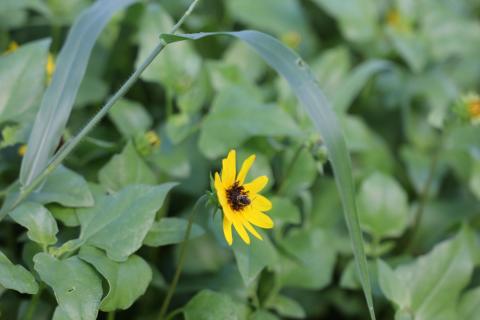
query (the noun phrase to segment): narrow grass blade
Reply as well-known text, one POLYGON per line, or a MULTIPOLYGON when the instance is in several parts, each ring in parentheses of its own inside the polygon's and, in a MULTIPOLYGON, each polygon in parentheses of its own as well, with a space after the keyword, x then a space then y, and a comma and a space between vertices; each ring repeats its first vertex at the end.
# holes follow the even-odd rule
POLYGON ((284 77, 310 116, 315 126, 325 141, 331 163, 333 168, 338 189, 342 202, 356 262, 371 318, 375 319, 372 296, 366 257, 364 251, 362 234, 360 229, 355 200, 354 184, 351 172, 351 162, 344 138, 337 119, 329 103, 320 89, 309 68, 298 55, 274 38, 263 33, 255 31, 243 31, 239 32, 199 33, 198 34, 178 35, 165 34, 160 37, 168 43, 189 39, 196 40, 207 36, 220 35, 227 35, 236 37, 244 41, 256 51, 269 65, 284 77))
POLYGON ((49 160, 58 144, 72 109, 73 104, 85 72, 92 49, 97 38, 114 13, 137 0, 98 0, 78 17, 70 31, 65 44, 58 57, 56 69, 50 85, 44 93, 39 111, 36 117, 29 140, 26 154, 22 162, 20 174, 20 181, 23 186, 28 185, 47 165, 49 160))

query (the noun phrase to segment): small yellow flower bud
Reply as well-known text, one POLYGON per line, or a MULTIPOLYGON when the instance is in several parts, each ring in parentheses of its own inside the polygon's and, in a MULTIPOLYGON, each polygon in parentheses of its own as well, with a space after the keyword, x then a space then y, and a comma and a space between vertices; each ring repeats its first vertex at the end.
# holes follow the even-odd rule
POLYGON ((161 142, 159 137, 155 131, 151 130, 145 134, 145 136, 150 145, 154 147, 158 147, 159 146, 161 142))
POLYGON ((388 26, 389 26, 397 31, 406 33, 411 31, 412 28, 410 22, 405 19, 397 9, 391 9, 387 14, 386 21, 388 26))
POLYGON ((45 67, 47 79, 47 83, 49 84, 51 80, 53 74, 55 70, 55 62, 52 54, 50 52, 47 57, 47 62, 45 67))
POLYGON ((18 153, 22 158, 26 153, 27 149, 27 145, 25 144, 21 145, 18 149, 18 153))
POLYGON ((285 33, 281 36, 281 41, 289 47, 294 49, 298 48, 300 44, 302 39, 300 34, 298 32, 294 31, 290 31, 285 33))
POLYGON ((14 41, 11 41, 6 50, 4 53, 6 54, 11 53, 17 50, 19 47, 18 43, 14 41))
POLYGON ((480 96, 475 93, 470 93, 461 97, 460 101, 456 105, 454 110, 461 119, 465 121, 468 121, 473 124, 480 124, 480 96))

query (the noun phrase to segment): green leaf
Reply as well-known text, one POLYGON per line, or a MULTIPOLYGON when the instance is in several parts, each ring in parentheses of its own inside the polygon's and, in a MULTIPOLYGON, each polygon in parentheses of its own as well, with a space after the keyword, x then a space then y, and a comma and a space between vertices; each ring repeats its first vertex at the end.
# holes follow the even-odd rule
POLYGON ((285 156, 285 160, 284 173, 285 177, 281 184, 279 191, 280 194, 292 198, 296 197, 301 192, 311 187, 317 175, 317 168, 313 157, 307 148, 303 148, 297 151, 295 148, 285 156))
POLYGON ((255 239, 250 245, 245 244, 239 237, 235 237, 232 247, 235 257, 238 269, 246 286, 249 286, 257 277, 264 268, 268 266, 274 266, 278 259, 276 251, 267 235, 263 232, 259 232, 262 236, 263 240, 259 240, 255 239))
POLYGON ((271 306, 278 314, 284 317, 293 318, 303 319, 306 315, 304 310, 302 306, 296 301, 288 297, 282 295, 278 295, 272 300, 271 306))
POLYGON ((109 258, 116 261, 124 261, 133 253, 141 247, 144 239, 152 225, 157 211, 162 207, 167 193, 176 185, 173 183, 167 183, 157 186, 135 185, 131 185, 112 195, 106 195, 99 199, 94 207, 83 211, 79 217, 81 224, 81 233, 76 246, 86 243, 105 250, 109 258))
POLYGON ((401 235, 407 226, 409 219, 409 209, 407 195, 401 186, 391 177, 381 173, 376 172, 363 181, 358 194, 357 199, 361 227, 373 237, 378 239, 386 237, 395 237, 401 235))
MULTIPOLYGON (((69 117, 82 79, 85 73, 91 51, 97 38, 114 13, 128 5, 132 4, 136 0, 106 0, 96 2, 87 9, 79 16, 70 30, 65 43, 56 60, 56 69, 50 85, 45 92, 30 135, 27 151, 22 161, 20 176, 20 183, 24 186, 30 184, 47 165, 59 142, 69 117)), ((30 87, 31 83, 36 81, 31 81, 26 87, 30 87)))
POLYGON ((99 183, 111 192, 116 192, 129 185, 134 184, 141 184, 152 185, 156 183, 156 178, 155 174, 138 154, 132 142, 129 142, 125 147, 121 153, 114 156, 110 159, 110 161, 101 168, 98 174, 99 183))
MULTIPOLYGON (((171 244, 175 244, 183 242, 188 223, 187 219, 175 218, 161 218, 158 222, 154 222, 143 242, 145 245, 155 247, 167 245, 171 244)), ((193 224, 190 233, 189 240, 200 236, 204 234, 203 228, 196 224, 193 224)))
POLYGON ((12 289, 21 293, 36 294, 38 290, 38 285, 33 276, 30 272, 20 265, 14 265, 0 250, 0 285, 8 289, 12 289))
POLYGON ((57 301, 64 314, 65 314, 71 319, 93 320, 97 318, 98 310, 102 293, 102 285, 99 277, 88 264, 82 261, 76 256, 63 260, 58 260, 45 253, 40 253, 34 256, 34 267, 43 281, 53 289, 57 301))
POLYGON ((229 87, 219 93, 215 99, 208 115, 204 118, 199 140, 199 147, 206 156, 210 158, 214 158, 227 153, 229 149, 234 148, 239 146, 248 139, 255 136, 298 136, 300 132, 298 127, 286 112, 270 104, 266 105, 260 103, 247 94, 242 88, 236 87, 229 87))
POLYGON ((57 306, 55 310, 53 315, 52 320, 71 320, 65 311, 59 306, 57 306))
POLYGON ((408 264, 400 266, 393 270, 384 262, 379 261, 378 266, 379 281, 380 287, 387 298, 397 306, 398 312, 408 312, 413 319, 459 319, 453 316, 456 312, 456 302, 460 293, 469 282, 474 267, 469 246, 473 233, 465 227, 461 232, 453 239, 444 242, 438 245, 429 253, 408 264))
POLYGON ((334 96, 332 103, 335 110, 341 113, 345 113, 351 105, 356 97, 369 79, 375 74, 388 68, 388 62, 381 60, 369 60, 356 67, 348 76, 342 84, 334 96))
POLYGON ((368 269, 363 246, 363 240, 358 218, 355 200, 355 194, 351 166, 351 162, 342 132, 339 126, 336 116, 328 102, 318 86, 308 67, 299 56, 271 37, 256 31, 243 31, 230 33, 204 33, 188 35, 162 35, 162 39, 168 42, 179 41, 187 39, 200 39, 206 36, 217 35, 229 35, 242 39, 258 53, 266 62, 286 79, 312 120, 316 128, 321 135, 325 142, 332 165, 343 206, 346 220, 350 235, 354 254, 360 275, 361 281, 371 318, 375 319, 368 269))
MULTIPOLYGON (((192 88, 194 81, 201 69, 201 59, 195 52, 191 44, 186 43, 171 50, 165 51, 152 62, 146 70, 142 73, 141 78, 147 81, 159 82, 166 87, 168 91, 180 94, 187 92, 192 88)), ((140 20, 138 36, 139 50, 135 64, 138 67, 146 58, 157 44, 159 32, 169 30, 173 27, 174 23, 172 19, 161 6, 156 3, 151 3, 146 5, 143 15, 140 20)))
POLYGON ((136 255, 132 255, 125 262, 116 262, 109 259, 103 251, 89 246, 83 246, 80 251, 79 257, 90 264, 107 280, 109 287, 109 291, 102 301, 100 307, 101 310, 106 312, 118 309, 126 310, 141 296, 144 294, 152 278, 152 272, 148 264, 140 257, 136 255))
POLYGON ((272 208, 269 212, 269 216, 273 218, 275 223, 275 227, 272 231, 280 233, 288 224, 299 224, 301 220, 301 215, 300 211, 296 205, 292 201, 287 198, 277 197, 273 197, 270 199, 272 203, 272 208))
POLYGON ((459 303, 459 317, 463 320, 473 320, 477 319, 480 312, 480 286, 470 290, 464 293, 461 297, 459 303))
POLYGON ((281 280, 284 286, 311 289, 321 289, 328 285, 331 281, 336 260, 336 250, 332 243, 332 237, 322 230, 318 229, 308 230, 292 230, 281 242, 282 246, 289 255, 282 258, 280 273, 281 280))
POLYGON ((313 1, 326 10, 331 15, 336 18, 345 37, 351 41, 360 42, 367 42, 375 38, 377 31, 377 3, 373 0, 344 0, 340 1, 334 0, 315 0, 313 1))
POLYGON ((19 47, 15 52, 0 56, 0 94, 0 123, 7 121, 11 121, 20 122, 24 120, 33 120, 34 108, 37 104, 37 100, 44 87, 45 71, 45 67, 50 40, 38 40, 19 47))
POLYGON ((234 320, 238 319, 235 311, 237 307, 228 295, 208 290, 202 290, 191 299, 183 309, 183 312, 186 320, 216 320, 220 319, 229 320, 234 320))
POLYGON ((29 199, 33 200, 33 201, 45 204, 54 202, 69 207, 88 207, 94 204, 93 196, 89 189, 87 182, 82 176, 63 166, 60 166, 50 174, 41 190, 32 194, 29 199))
POLYGON ((133 138, 136 134, 146 132, 152 125, 152 118, 144 107, 139 103, 124 99, 120 99, 111 110, 110 108, 108 115, 120 133, 126 138, 133 138))
POLYGON ((57 241, 56 235, 58 232, 58 227, 56 222, 49 211, 43 206, 37 203, 31 202, 24 202, 9 214, 12 219, 19 224, 28 229, 27 235, 31 240, 43 245, 44 246, 55 244, 57 241))
POLYGON ((279 320, 279 318, 273 314, 267 311, 263 310, 260 309, 252 313, 248 318, 248 320, 279 320))

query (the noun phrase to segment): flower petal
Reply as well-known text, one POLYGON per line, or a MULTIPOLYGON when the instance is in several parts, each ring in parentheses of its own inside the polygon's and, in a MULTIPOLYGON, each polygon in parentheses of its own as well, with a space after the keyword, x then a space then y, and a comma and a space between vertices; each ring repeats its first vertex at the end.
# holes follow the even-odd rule
POLYGON ((253 197, 251 205, 252 208, 259 211, 267 211, 271 209, 272 208, 272 204, 270 200, 267 198, 259 194, 258 194, 253 197))
POLYGON ((260 176, 251 182, 246 184, 244 184, 244 188, 250 193, 250 196, 252 196, 259 192, 265 187, 268 182, 268 177, 266 176, 260 176))
POLYGON ((240 170, 237 177, 237 180, 241 186, 243 184, 248 172, 253 164, 253 161, 254 163, 256 157, 254 153, 253 155, 250 156, 243 162, 240 170))
POLYGON ((254 225, 263 228, 268 229, 273 228, 274 224, 273 220, 267 215, 262 212, 253 210, 248 210, 246 211, 245 212, 245 216, 248 221, 254 225))
POLYGON ((261 240, 263 240, 262 236, 258 233, 252 225, 243 217, 242 218, 242 222, 245 228, 258 239, 261 240))
POLYGON ((222 207, 224 207, 228 205, 228 201, 227 201, 225 189, 220 179, 218 172, 215 173, 214 182, 214 186, 216 190, 218 200, 222 207))
POLYGON ((234 217, 234 218, 232 221, 235 228, 237 232, 245 243, 248 244, 250 244, 250 239, 243 225, 241 220, 237 217, 234 217))
POLYGON ((228 154, 227 158, 223 159, 222 162, 222 182, 225 188, 229 188, 235 182, 236 172, 236 152, 235 150, 231 150, 228 154))
POLYGON ((225 217, 224 216, 223 223, 223 230, 225 238, 228 244, 229 245, 231 246, 233 242, 232 229, 232 222, 225 217))

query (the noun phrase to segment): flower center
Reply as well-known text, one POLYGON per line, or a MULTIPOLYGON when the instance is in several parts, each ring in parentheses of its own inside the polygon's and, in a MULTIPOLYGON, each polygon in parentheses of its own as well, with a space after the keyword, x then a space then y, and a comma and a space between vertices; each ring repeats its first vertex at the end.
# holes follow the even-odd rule
POLYGON ((229 204, 231 208, 235 211, 240 211, 251 203, 251 201, 248 196, 248 192, 241 184, 240 186, 237 180, 230 188, 226 190, 227 198, 229 204))

